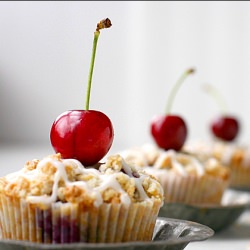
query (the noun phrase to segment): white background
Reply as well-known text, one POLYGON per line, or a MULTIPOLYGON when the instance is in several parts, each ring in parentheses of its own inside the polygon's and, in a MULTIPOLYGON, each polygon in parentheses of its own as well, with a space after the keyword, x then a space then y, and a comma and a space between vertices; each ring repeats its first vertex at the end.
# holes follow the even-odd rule
POLYGON ((19 144, 46 145, 50 148, 49 131, 54 120, 60 113, 70 109, 84 109, 85 97, 94 32, 97 22, 106 17, 110 18, 113 25, 110 29, 101 31, 97 50, 92 89, 90 108, 100 110, 109 116, 113 123, 115 134, 113 149, 121 149, 153 140, 149 131, 150 121, 154 115, 164 113, 168 95, 175 82, 186 69, 192 67, 196 68, 196 73, 188 78, 177 94, 172 109, 172 113, 179 114, 186 120, 189 130, 188 139, 210 137, 208 128, 210 120, 221 111, 215 100, 202 91, 202 84, 207 83, 213 84, 220 92, 227 103, 229 112, 240 117, 242 128, 239 141, 248 144, 250 140, 249 98, 250 88, 250 2, 174 2, 142 2, 113 1, 109 2, 73 2, 69 1, 59 2, 0 2, 0 144, 19 144))

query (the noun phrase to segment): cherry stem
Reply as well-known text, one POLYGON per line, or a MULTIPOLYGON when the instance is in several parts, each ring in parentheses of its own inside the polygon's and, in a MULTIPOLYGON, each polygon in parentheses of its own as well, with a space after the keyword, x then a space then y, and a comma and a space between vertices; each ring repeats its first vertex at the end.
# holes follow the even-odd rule
POLYGON ((112 26, 111 21, 107 18, 105 19, 100 21, 97 25, 96 31, 94 33, 94 38, 93 43, 92 54, 91 58, 89 74, 88 81, 86 97, 85 110, 89 110, 90 97, 92 81, 92 77, 94 68, 94 65, 96 53, 97 44, 101 29, 108 28, 112 26))
POLYGON ((226 112, 228 109, 228 107, 227 107, 225 99, 224 100, 222 96, 219 92, 215 87, 210 84, 204 84, 203 87, 204 90, 212 96, 214 97, 215 101, 217 101, 218 104, 221 109, 221 112, 226 113, 226 112))
POLYGON ((177 81, 175 85, 173 87, 170 93, 167 104, 166 109, 166 114, 169 114, 173 103, 174 98, 176 94, 182 83, 183 83, 187 76, 195 72, 196 71, 192 68, 191 68, 187 70, 180 76, 180 77, 177 81))

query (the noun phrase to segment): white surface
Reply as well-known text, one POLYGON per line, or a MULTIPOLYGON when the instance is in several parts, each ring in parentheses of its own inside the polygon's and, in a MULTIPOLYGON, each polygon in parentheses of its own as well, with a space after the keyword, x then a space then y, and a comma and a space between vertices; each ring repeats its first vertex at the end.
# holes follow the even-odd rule
MULTIPOLYGON (((193 242, 189 244, 185 249, 190 250, 240 250, 250 250, 250 207, 241 216, 235 224, 226 230, 216 234, 211 238, 205 241, 199 242, 193 242)), ((0 177, 8 173, 18 170, 23 167, 24 163, 28 160, 36 158, 40 159, 46 155, 54 153, 50 145, 35 145, 31 146, 15 145, 16 146, 10 145, 6 146, 0 146, 0 177)))
POLYGON ((236 223, 229 228, 221 232, 217 233, 211 238, 205 241, 201 242, 194 242, 189 244, 185 249, 190 250, 211 250, 215 249, 224 250, 250 250, 250 209, 247 209, 241 216, 236 223))
POLYGON ((53 149, 52 148, 49 144, 47 145, 27 145, 23 144, 15 145, 8 144, 10 145, 1 145, 0 143, 0 176, 3 176, 9 173, 20 170, 28 160, 36 159, 40 159, 46 156, 54 153, 53 149))

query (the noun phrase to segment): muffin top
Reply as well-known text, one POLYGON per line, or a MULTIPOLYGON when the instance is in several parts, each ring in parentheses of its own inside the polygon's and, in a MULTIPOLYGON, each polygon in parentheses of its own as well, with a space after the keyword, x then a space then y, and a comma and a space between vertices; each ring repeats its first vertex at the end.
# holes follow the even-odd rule
POLYGON ((225 167, 220 164, 219 161, 211 157, 207 159, 201 160, 192 155, 180 152, 177 152, 173 150, 169 150, 164 152, 159 156, 154 164, 154 169, 162 169, 174 172, 184 176, 189 175, 197 176, 210 175, 219 177, 226 180, 229 178, 229 170, 225 167))
POLYGON ((235 144, 237 143, 218 141, 219 140, 213 141, 208 141, 196 140, 198 141, 193 141, 186 144, 183 149, 186 152, 193 154, 202 159, 206 159, 211 157, 211 156, 217 159, 223 163, 221 164, 228 165, 232 165, 246 167, 250 167, 250 148, 246 146, 240 145, 235 144))
POLYGON ((54 202, 58 202, 83 203, 87 206, 98 206, 104 203, 121 203, 128 205, 132 202, 144 202, 142 201, 152 202, 155 200, 162 202, 163 196, 163 191, 161 186, 155 178, 135 166, 127 164, 120 155, 109 156, 106 162, 90 168, 86 168, 78 161, 74 159, 62 159, 60 154, 54 154, 48 156, 41 160, 34 160, 28 161, 20 171, 12 173, 0 178, 0 192, 8 196, 21 198, 31 203, 46 204, 50 204, 54 202))
POLYGON ((194 155, 183 152, 178 152, 174 150, 167 150, 157 149, 157 147, 152 147, 153 151, 149 153, 155 156, 153 161, 151 162, 148 161, 147 153, 144 149, 144 147, 139 147, 133 148, 127 150, 122 154, 125 160, 126 161, 132 164, 136 162, 141 162, 140 166, 144 168, 145 171, 151 174, 155 172, 168 171, 174 172, 180 175, 190 175, 201 176, 207 174, 220 177, 224 179, 229 179, 229 170, 221 164, 218 160, 213 157, 199 158, 194 155), (140 160, 144 158, 144 161, 140 160))

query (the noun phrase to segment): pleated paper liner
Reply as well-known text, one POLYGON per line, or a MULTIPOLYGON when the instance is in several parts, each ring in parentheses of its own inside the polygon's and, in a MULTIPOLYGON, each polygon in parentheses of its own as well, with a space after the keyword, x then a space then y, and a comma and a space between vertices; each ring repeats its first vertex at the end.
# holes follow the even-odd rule
POLYGON ((140 240, 145 241, 151 241, 155 224, 161 204, 159 201, 151 202, 144 201, 136 203, 132 203, 128 206, 120 204, 103 204, 98 207, 93 207, 88 209, 82 204, 60 203, 54 203, 50 205, 39 206, 35 204, 28 203, 24 200, 18 198, 8 197, 0 195, 0 210, 1 236, 3 239, 22 240, 30 241, 40 243, 62 243, 85 242, 97 243, 101 242, 108 243, 117 242, 136 241, 140 240))
POLYGON ((229 168, 231 173, 230 186, 230 187, 237 188, 247 189, 247 187, 250 191, 250 166, 245 166, 241 165, 241 166, 234 165, 228 166, 229 168))
POLYGON ((156 175, 162 185, 164 192, 165 202, 178 202, 196 204, 209 203, 216 204, 220 203, 224 192, 228 185, 228 182, 223 179, 212 176, 207 175, 199 176, 190 175, 184 176, 176 174, 177 173, 170 172, 162 173, 156 175))

